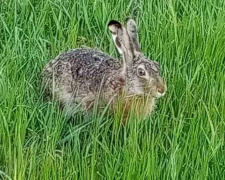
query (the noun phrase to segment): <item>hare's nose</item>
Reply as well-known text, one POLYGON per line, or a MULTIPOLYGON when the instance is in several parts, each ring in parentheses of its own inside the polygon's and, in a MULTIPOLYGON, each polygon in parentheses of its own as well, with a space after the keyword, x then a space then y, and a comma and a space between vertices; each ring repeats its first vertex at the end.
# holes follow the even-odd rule
POLYGON ((166 92, 166 86, 165 85, 157 88, 158 92, 162 94, 166 92))
POLYGON ((166 92, 167 89, 166 84, 163 78, 159 76, 157 79, 157 91, 162 94, 166 92))

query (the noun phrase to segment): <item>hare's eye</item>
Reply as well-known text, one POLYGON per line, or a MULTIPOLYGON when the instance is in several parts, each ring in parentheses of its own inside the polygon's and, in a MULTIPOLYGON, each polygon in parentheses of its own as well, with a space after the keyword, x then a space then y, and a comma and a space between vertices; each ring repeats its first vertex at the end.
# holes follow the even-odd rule
POLYGON ((141 76, 145 76, 145 72, 144 69, 140 68, 138 70, 138 75, 141 76))

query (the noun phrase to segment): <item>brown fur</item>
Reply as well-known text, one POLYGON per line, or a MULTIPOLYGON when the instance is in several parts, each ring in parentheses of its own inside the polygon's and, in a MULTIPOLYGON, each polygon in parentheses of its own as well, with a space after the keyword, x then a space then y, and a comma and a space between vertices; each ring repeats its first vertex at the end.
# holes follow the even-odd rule
POLYGON ((125 119, 131 111, 145 117, 151 113, 155 103, 155 99, 165 94, 166 90, 166 86, 159 74, 159 66, 157 62, 151 61, 140 52, 140 46, 138 42, 138 37, 136 23, 132 20, 127 20, 127 28, 123 27, 118 21, 111 21, 108 25, 112 35, 115 44, 118 50, 121 54, 123 63, 116 59, 97 49, 83 48, 73 49, 61 54, 46 65, 43 71, 43 84, 46 90, 53 98, 58 100, 63 105, 67 113, 72 114, 75 107, 79 105, 82 110, 92 112, 94 104, 97 101, 99 105, 99 109, 104 108, 109 104, 110 104, 109 108, 114 111, 116 110, 120 101, 122 102, 123 112, 125 119), (141 68, 144 75, 139 75, 139 69, 141 68))

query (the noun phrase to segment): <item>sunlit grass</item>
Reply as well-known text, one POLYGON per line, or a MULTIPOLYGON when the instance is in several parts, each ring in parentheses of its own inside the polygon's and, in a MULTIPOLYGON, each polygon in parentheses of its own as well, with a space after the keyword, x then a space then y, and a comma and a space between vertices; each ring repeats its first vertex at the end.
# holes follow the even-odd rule
POLYGON ((218 0, 182 0, 125 1, 119 0, 83 0, 79 1, 47 0, 2 0, 0 4, 0 179, 83 179, 225 179, 225 147, 224 143, 225 133, 225 2, 218 0), (40 84, 40 74, 45 64, 60 53, 66 50, 83 46, 97 47, 113 56, 118 57, 106 25, 112 18, 123 22, 126 17, 133 15, 137 16, 142 51, 151 59, 157 60, 160 64, 161 72, 165 78, 168 86, 167 95, 158 101, 156 111, 146 120, 140 123, 136 115, 131 116, 127 125, 123 128, 119 112, 113 117, 106 114, 94 114, 90 116, 84 116, 79 112, 72 118, 66 117, 59 109, 58 105, 53 102, 45 102, 40 84))

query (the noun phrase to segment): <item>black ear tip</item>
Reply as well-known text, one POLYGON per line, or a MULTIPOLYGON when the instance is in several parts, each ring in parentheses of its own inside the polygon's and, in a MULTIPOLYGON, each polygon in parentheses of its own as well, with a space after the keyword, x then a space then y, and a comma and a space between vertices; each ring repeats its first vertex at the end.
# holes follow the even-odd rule
POLYGON ((118 27, 119 28, 123 27, 122 26, 121 23, 115 20, 111 20, 108 24, 108 26, 114 25, 118 27))

